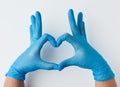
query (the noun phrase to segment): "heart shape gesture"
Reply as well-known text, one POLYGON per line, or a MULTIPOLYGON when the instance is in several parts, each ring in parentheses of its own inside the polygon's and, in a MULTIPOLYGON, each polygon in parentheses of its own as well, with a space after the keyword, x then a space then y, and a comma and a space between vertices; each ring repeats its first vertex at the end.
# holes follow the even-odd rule
POLYGON ((74 16, 73 10, 71 8, 68 13, 68 16, 71 29, 72 33, 72 35, 66 33, 62 35, 55 41, 54 36, 53 38, 50 34, 46 34, 42 35, 42 27, 41 16, 39 12, 36 12, 35 17, 33 14, 31 17, 31 21, 32 25, 30 27, 30 34, 31 44, 29 48, 18 57, 11 67, 6 75, 14 78, 19 80, 23 80, 25 79, 25 75, 26 73, 40 69, 53 70, 61 70, 65 68, 65 67, 72 66, 72 65, 87 69, 89 69, 93 71, 94 79, 98 81, 103 81, 108 80, 114 78, 114 74, 111 69, 107 63, 103 58, 88 42, 86 38, 85 30, 85 26, 83 20, 83 16, 81 12, 78 14, 77 23, 76 22, 74 16), (72 45, 74 49, 75 53, 75 54, 73 57, 69 58, 66 60, 62 61, 59 65, 57 64, 44 61, 40 56, 40 53, 41 49, 43 46, 47 41, 49 41, 53 47, 58 47, 63 43, 61 42, 66 41, 72 45))

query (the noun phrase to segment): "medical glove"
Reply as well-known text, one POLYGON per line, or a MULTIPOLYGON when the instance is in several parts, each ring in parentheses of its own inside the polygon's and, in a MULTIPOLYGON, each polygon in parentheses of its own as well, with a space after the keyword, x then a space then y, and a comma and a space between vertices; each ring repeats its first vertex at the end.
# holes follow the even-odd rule
POLYGON ((75 53, 76 54, 72 57, 67 59, 60 63, 60 70, 64 69, 65 67, 72 66, 77 66, 85 69, 89 69, 92 70, 94 78, 97 81, 102 81, 109 80, 114 78, 114 74, 111 69, 110 67, 103 57, 89 44, 86 38, 85 27, 83 20, 83 16, 81 12, 78 14, 77 23, 75 21, 74 14, 72 9, 70 9, 68 13, 68 16, 71 29, 72 33, 72 35, 71 35, 67 33, 65 34, 60 37, 59 37, 58 41, 58 45, 59 45, 64 41, 66 41, 72 45, 74 49, 75 53))
POLYGON ((40 55, 40 53, 41 49, 46 42, 49 41, 52 46, 56 46, 56 44, 55 40, 51 35, 47 34, 42 35, 42 27, 41 16, 39 12, 37 10, 35 17, 33 14, 31 17, 31 23, 32 23, 30 27, 30 35, 31 43, 29 47, 21 54, 11 66, 9 70, 6 75, 7 76, 11 77, 18 80, 25 80, 25 75, 29 72, 30 72, 41 69, 48 70, 54 70, 58 69, 58 65, 54 63, 43 61, 40 55))

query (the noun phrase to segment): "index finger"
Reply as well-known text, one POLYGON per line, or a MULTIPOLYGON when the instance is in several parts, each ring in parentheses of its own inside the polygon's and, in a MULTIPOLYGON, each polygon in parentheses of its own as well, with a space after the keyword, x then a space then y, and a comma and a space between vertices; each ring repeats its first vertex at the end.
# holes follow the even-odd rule
POLYGON ((77 36, 80 35, 80 32, 77 25, 74 17, 74 13, 72 9, 70 9, 68 13, 68 17, 70 26, 73 36, 77 36))

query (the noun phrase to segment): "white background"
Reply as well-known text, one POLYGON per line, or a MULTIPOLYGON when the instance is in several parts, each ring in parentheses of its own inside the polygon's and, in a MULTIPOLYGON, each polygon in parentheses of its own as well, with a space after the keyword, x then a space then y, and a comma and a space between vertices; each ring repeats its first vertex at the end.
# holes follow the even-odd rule
MULTIPOLYGON (((42 15, 43 31, 43 33, 49 33, 53 35, 56 39, 61 35, 67 32, 71 33, 68 21, 67 13, 70 8, 72 8, 75 12, 75 16, 77 17, 78 12, 82 11, 84 15, 84 20, 86 24, 86 28, 87 38, 90 44, 101 53, 108 62, 115 73, 118 86, 120 86, 120 31, 120 1, 118 0, 0 0, 0 87, 2 87, 5 79, 5 74, 8 70, 10 66, 18 56, 19 55, 29 46, 29 34, 30 16, 36 12, 34 11, 40 11, 42 15)), ((25 82, 26 86, 27 87, 79 87, 94 87, 94 81, 92 73, 90 70, 81 69, 77 67, 69 67, 60 72, 58 71, 49 71, 41 70, 33 72, 28 74, 25 82)), ((45 60, 50 61, 57 63, 59 63, 63 60, 74 55, 74 53, 73 49, 68 43, 64 42, 58 49, 54 48, 48 43, 46 43, 42 50, 42 56, 45 60)))

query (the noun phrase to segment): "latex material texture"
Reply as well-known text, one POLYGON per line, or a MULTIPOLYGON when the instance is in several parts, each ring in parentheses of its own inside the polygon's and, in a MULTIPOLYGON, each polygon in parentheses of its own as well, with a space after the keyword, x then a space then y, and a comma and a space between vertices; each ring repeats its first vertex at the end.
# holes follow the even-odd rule
POLYGON ((47 62, 41 59, 40 54, 41 49, 44 44, 48 41, 50 42, 52 46, 55 46, 56 44, 55 40, 51 35, 47 34, 42 35, 42 25, 41 14, 37 11, 34 17, 34 15, 31 16, 31 23, 32 23, 30 27, 30 35, 31 43, 29 47, 20 55, 12 65, 6 75, 18 80, 25 80, 25 75, 29 72, 34 71, 39 69, 50 70, 55 70, 57 69, 58 71, 58 65, 54 63, 47 62))
POLYGON ((74 15, 73 11, 71 8, 68 13, 68 17, 70 26, 72 33, 72 35, 71 35, 67 33, 63 35, 60 38, 59 36, 58 42, 59 44, 58 45, 62 43, 60 42, 66 41, 72 45, 75 51, 75 55, 72 57, 60 63, 60 70, 64 69, 65 67, 72 66, 72 65, 87 69, 89 69, 93 71, 94 79, 98 81, 102 81, 109 80, 114 78, 114 74, 109 66, 102 56, 89 44, 86 38, 85 27, 83 20, 83 14, 80 12, 78 15, 77 20, 77 24, 74 17, 74 15))
POLYGON ((86 38, 85 27, 83 20, 83 16, 81 12, 78 14, 77 23, 75 21, 73 10, 70 9, 68 13, 68 16, 71 29, 72 33, 72 35, 66 33, 60 36, 56 42, 54 38, 51 35, 47 34, 42 35, 42 23, 41 16, 39 12, 36 12, 35 17, 33 14, 31 17, 31 21, 32 25, 30 27, 30 35, 31 43, 27 50, 21 54, 12 65, 6 75, 16 79, 19 80, 24 80, 25 78, 26 73, 40 69, 51 70, 61 70, 65 68, 65 67, 72 66, 72 65, 87 69, 89 69, 93 71, 94 79, 97 81, 102 81, 109 80, 114 78, 114 74, 109 66, 102 56, 89 44, 86 38), (66 41, 72 45, 75 51, 75 55, 74 56, 63 61, 58 65, 54 63, 47 62, 41 59, 40 54, 40 53, 42 46, 48 41, 49 41, 53 47, 59 47, 63 41, 66 41))

